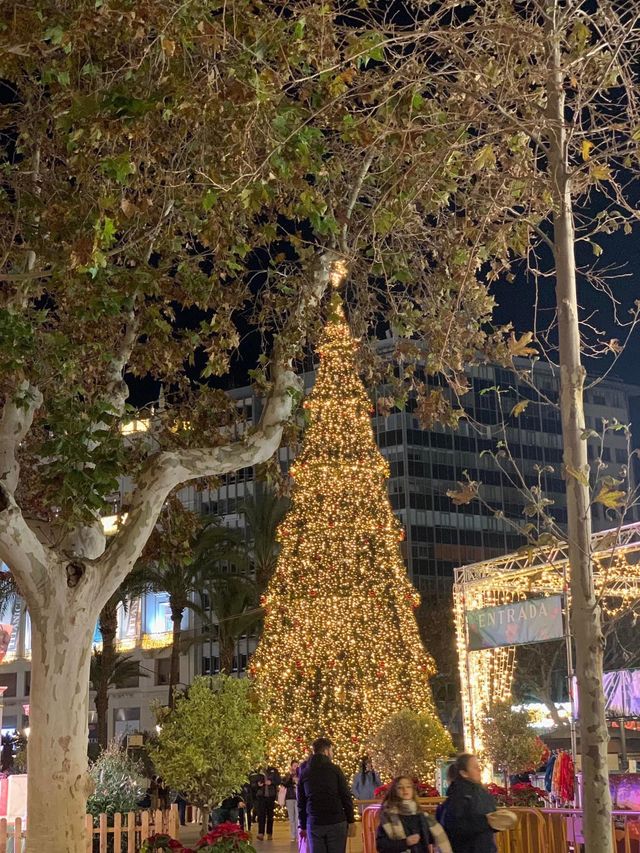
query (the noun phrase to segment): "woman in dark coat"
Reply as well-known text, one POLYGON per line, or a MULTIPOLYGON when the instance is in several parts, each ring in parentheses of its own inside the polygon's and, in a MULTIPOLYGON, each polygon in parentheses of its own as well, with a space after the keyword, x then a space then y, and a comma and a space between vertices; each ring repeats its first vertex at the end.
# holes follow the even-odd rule
POLYGON ((497 806, 493 797, 481 783, 481 772, 478 760, 474 755, 465 754, 458 757, 451 770, 452 781, 448 789, 446 802, 438 809, 438 817, 448 837, 454 853, 496 853, 497 849, 493 830, 489 824, 488 815, 496 811, 497 806))
POLYGON ((443 829, 434 818, 423 813, 420 809, 413 782, 409 777, 399 776, 392 783, 380 808, 380 821, 376 837, 377 853, 404 853, 409 850, 413 853, 428 853, 429 845, 434 843, 442 853, 451 853, 451 848, 443 829))

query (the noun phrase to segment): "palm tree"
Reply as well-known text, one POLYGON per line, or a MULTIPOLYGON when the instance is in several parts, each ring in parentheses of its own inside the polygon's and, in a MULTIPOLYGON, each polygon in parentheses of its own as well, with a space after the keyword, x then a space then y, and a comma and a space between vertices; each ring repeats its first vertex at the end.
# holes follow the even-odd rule
POLYGON ((142 672, 140 663, 132 659, 130 655, 123 655, 115 652, 105 655, 104 650, 94 649, 90 666, 90 684, 95 693, 95 703, 97 715, 98 739, 99 744, 102 749, 106 748, 108 737, 107 721, 108 717, 109 689, 125 687, 131 679, 148 676, 147 672, 142 672))
POLYGON ((203 608, 195 599, 207 585, 208 581, 205 565, 214 566, 217 573, 222 562, 234 565, 243 565, 246 558, 239 533, 214 521, 207 524, 198 534, 193 545, 193 561, 167 559, 161 556, 156 560, 139 567, 140 577, 149 591, 168 594, 172 625, 172 638, 168 706, 173 709, 175 689, 180 680, 180 659, 182 640, 182 622, 185 610, 189 609, 204 616, 203 608))
MULTIPOLYGON (((131 574, 111 597, 100 613, 98 624, 99 630, 102 638, 101 665, 105 672, 111 672, 116 665, 118 657, 116 650, 118 607, 126 608, 131 599, 143 594, 146 588, 146 583, 139 570, 135 570, 131 574)), ((102 679, 95 682, 92 680, 93 688, 96 692, 95 700, 97 713, 98 735, 98 742, 101 749, 106 749, 108 744, 108 734, 107 721, 109 698, 108 693, 110 684, 108 680, 102 679)))
POLYGON ((217 623, 217 633, 219 648, 220 671, 228 674, 232 673, 234 653, 239 639, 257 626, 261 619, 261 610, 257 605, 257 591, 255 582, 245 575, 233 571, 233 573, 220 573, 211 575, 205 587, 211 613, 216 615, 217 623))
POLYGON ((168 704, 170 708, 174 708, 174 696, 175 690, 180 680, 180 660, 182 636, 182 623, 185 610, 190 609, 200 613, 201 609, 193 599, 194 594, 199 592, 199 586, 196 582, 192 567, 188 565, 161 560, 146 565, 142 568, 148 591, 158 594, 164 593, 168 594, 171 617, 172 633, 168 704))
POLYGON ((204 528, 196 543, 195 549, 194 572, 204 609, 204 593, 207 599, 209 612, 216 617, 221 671, 231 673, 233 666, 233 658, 237 640, 260 620, 260 612, 256 607, 256 585, 248 575, 249 561, 242 532, 213 522, 204 528))
POLYGON ((279 550, 276 534, 277 528, 289 508, 289 499, 277 496, 273 491, 261 491, 259 495, 248 497, 243 505, 244 513, 250 534, 250 552, 255 571, 256 583, 259 592, 264 592, 275 568, 279 550))

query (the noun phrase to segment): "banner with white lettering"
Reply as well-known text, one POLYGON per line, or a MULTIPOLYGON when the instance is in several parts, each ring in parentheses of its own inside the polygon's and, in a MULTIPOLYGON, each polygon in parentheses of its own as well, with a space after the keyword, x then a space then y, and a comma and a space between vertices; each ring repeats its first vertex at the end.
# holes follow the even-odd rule
POLYGON ((467 619, 469 646, 469 651, 475 651, 492 648, 543 642, 562 638, 564 634, 563 613, 563 598, 560 594, 548 597, 523 600, 505 605, 490 607, 468 612, 467 619))

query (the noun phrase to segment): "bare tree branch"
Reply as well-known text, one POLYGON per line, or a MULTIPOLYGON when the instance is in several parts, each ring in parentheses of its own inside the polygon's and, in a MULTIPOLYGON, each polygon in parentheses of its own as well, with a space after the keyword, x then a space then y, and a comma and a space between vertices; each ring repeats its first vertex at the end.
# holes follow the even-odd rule
POLYGON ((42 590, 44 585, 50 582, 50 563, 46 549, 26 521, 12 494, 4 483, 0 480, 0 558, 9 566, 22 594, 26 599, 31 610, 36 609, 43 604, 42 590))
MULTIPOLYGON (((220 475, 259 464, 269 459, 276 451, 280 443, 283 429, 292 414, 295 394, 302 385, 289 366, 275 363, 274 367, 273 384, 257 429, 238 440, 218 447, 186 450, 179 452, 161 452, 149 459, 134 491, 123 526, 103 558, 94 563, 95 579, 99 584, 101 598, 108 599, 122 580, 133 567, 156 523, 158 516, 167 497, 176 486, 197 478, 220 475)), ((95 595, 93 587, 88 594, 95 595)))
MULTIPOLYGON (((107 600, 133 567, 154 527, 165 500, 172 490, 181 484, 197 478, 221 475, 267 461, 278 450, 284 428, 291 416, 297 395, 302 391, 302 382, 293 372, 289 355, 277 341, 274 346, 272 366, 272 385, 257 428, 236 441, 216 447, 184 450, 177 452, 161 452, 151 457, 137 482, 123 526, 103 558, 94 562, 94 578, 99 587, 101 599, 107 600)), ((309 313, 317 308, 330 280, 337 257, 333 252, 327 251, 322 255, 314 278, 292 314, 287 325, 299 341, 304 339, 306 325, 305 320, 309 313)), ((96 591, 93 584, 87 584, 87 595, 95 595, 96 591)))
POLYGON ((25 438, 31 427, 35 413, 42 404, 42 396, 39 390, 30 384, 26 379, 18 384, 14 398, 5 400, 0 421, 0 483, 13 497, 19 480, 20 467, 17 456, 18 447, 25 438))
POLYGON ((345 214, 345 220, 342 229, 340 242, 342 250, 346 257, 347 251, 347 239, 348 229, 354 209, 363 186, 364 182, 373 162, 375 155, 375 147, 372 145, 364 160, 353 187, 347 206, 345 214))

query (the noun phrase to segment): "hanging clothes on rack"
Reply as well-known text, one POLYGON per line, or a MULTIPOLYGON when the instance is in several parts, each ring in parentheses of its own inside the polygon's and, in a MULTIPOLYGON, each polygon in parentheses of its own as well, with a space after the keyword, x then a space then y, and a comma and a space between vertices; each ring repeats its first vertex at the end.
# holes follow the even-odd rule
POLYGON ((551 793, 554 798, 561 803, 568 803, 573 801, 574 795, 575 766, 571 755, 565 751, 560 751, 557 756, 553 768, 551 786, 551 793))
POLYGON ((552 785, 553 773, 555 765, 557 759, 557 755, 555 751, 550 755, 545 770, 545 790, 550 794, 552 790, 552 785))

